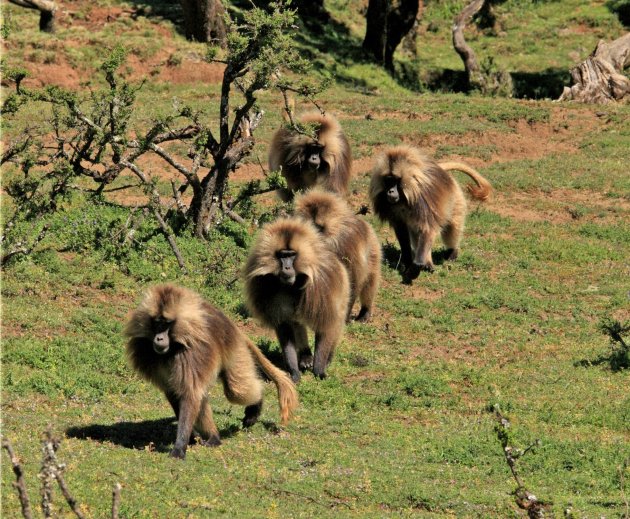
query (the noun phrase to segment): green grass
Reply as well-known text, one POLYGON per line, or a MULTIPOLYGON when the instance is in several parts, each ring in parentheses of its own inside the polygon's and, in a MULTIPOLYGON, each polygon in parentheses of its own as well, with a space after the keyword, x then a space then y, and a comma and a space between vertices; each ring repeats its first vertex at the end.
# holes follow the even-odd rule
MULTIPOLYGON (((279 431, 275 392, 268 383, 262 421, 246 432, 239 427, 243 409, 229 404, 217 386, 210 392, 216 419, 224 440, 220 448, 191 447, 185 463, 167 458, 176 433, 169 406, 158 391, 132 374, 124 356, 123 323, 147 284, 168 280, 192 287, 222 309, 275 359, 280 356, 274 335, 256 326, 244 311, 239 272, 255 230, 228 224, 204 244, 184 233, 176 239, 190 270, 181 274, 164 238, 147 222, 137 229, 137 244, 123 249, 113 246, 112 235, 127 216, 126 210, 111 203, 93 204, 79 194, 71 198, 53 220, 52 230, 31 256, 13 260, 2 273, 2 434, 11 440, 22 461, 33 506, 39 501, 40 435, 49 426, 63 440, 57 456, 67 464, 65 480, 89 517, 108 517, 114 482, 122 483, 122 517, 521 517, 511 494, 516 485, 505 462, 488 408, 497 403, 510 419, 515 445, 524 448, 540 438, 542 445, 519 461, 518 469, 528 488, 541 499, 553 502, 552 514, 560 518, 569 507, 577 517, 623 517, 630 492, 629 371, 611 369, 609 340, 598 329, 602 318, 628 320, 627 262, 630 245, 630 181, 628 169, 629 106, 591 106, 410 91, 381 70, 359 59, 363 25, 357 1, 326 2, 336 20, 348 28, 327 28, 323 37, 305 33, 302 38, 315 44, 338 42, 328 53, 315 48, 316 65, 336 74, 337 81, 320 99, 326 108, 339 115, 358 160, 368 159, 383 146, 405 141, 425 147, 443 161, 457 156, 474 164, 495 186, 496 201, 471 209, 460 259, 421 276, 411 287, 402 285, 397 271, 398 249, 392 230, 375 225, 384 248, 383 282, 371 324, 350 323, 324 382, 307 375, 299 386, 301 404, 294 421, 279 431)), ((612 39, 620 34, 620 24, 601 2, 527 2, 511 0, 496 7, 503 34, 475 33, 470 42, 481 53, 496 53, 499 64, 536 82, 549 70, 566 70, 593 49, 598 38, 612 39)), ((8 64, 43 63, 62 57, 92 80, 96 56, 124 35, 139 59, 151 58, 167 42, 180 57, 204 48, 184 41, 159 2, 134 24, 122 18, 88 31, 80 22, 89 17, 92 4, 67 4, 77 22, 51 38, 36 31, 37 15, 8 5, 3 8, 22 29, 9 35, 7 57, 8 64)), ((169 111, 174 97, 215 119, 218 113, 219 85, 154 83, 144 85, 131 127, 143 129, 156 117, 169 111)), ((463 2, 430 1, 423 16, 419 41, 420 76, 462 66, 450 45, 450 21, 463 2), (426 30, 430 21, 437 23, 437 31, 426 30)), ((260 97, 265 113, 254 152, 264 164, 271 135, 281 123, 279 96, 267 92, 260 97)), ((2 517, 19 517, 19 502, 12 485, 14 477, 2 453, 2 517)), ((7 140, 47 115, 35 104, 2 124, 7 140)), ((368 161, 352 183, 354 205, 366 203, 368 161)), ((54 499, 60 515, 69 515, 59 492, 54 499)), ((2 219, 11 213, 11 203, 3 192, 2 219)), ((164 180, 157 187, 166 195, 171 186, 164 180)), ((131 6, 111 0, 97 6, 131 6)), ((8 166, 2 173, 6 183, 14 173, 8 166)), ((260 216, 268 207, 258 206, 252 214, 260 216)))

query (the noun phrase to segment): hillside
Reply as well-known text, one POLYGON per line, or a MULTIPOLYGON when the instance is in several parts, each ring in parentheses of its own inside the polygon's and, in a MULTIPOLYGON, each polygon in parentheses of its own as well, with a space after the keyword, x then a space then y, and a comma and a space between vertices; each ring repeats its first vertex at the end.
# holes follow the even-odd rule
MULTIPOLYGON (((271 194, 259 196, 245 214, 246 225, 226 222, 207 244, 183 232, 176 240, 189 268, 182 274, 163 235, 143 221, 138 226, 134 243, 122 249, 114 240, 133 206, 144 203, 142 187, 108 191, 98 200, 77 189, 51 218, 51 230, 30 255, 15 258, 2 269, 2 434, 11 441, 22 463, 33 508, 39 504, 40 435, 49 427, 62 440, 57 455, 66 465, 65 480, 87 517, 109 517, 113 484, 122 483, 121 517, 524 517, 510 493, 517 487, 503 454, 490 409, 497 403, 510 420, 512 445, 524 449, 540 439, 540 444, 518 461, 518 472, 534 495, 549 503, 553 517, 627 517, 630 494, 630 372, 617 366, 608 338, 599 328, 602 320, 630 321, 628 252, 630 248, 630 108, 626 105, 595 106, 552 102, 569 80, 568 69, 589 54, 599 39, 615 39, 625 30, 606 2, 509 0, 496 6, 497 22, 493 30, 470 29, 469 39, 481 59, 492 55, 497 66, 513 74, 515 98, 492 98, 458 91, 464 69, 450 42, 450 23, 464 2, 453 0, 426 1, 416 39, 398 52, 395 78, 363 59, 360 50, 366 1, 338 0, 325 2, 333 21, 319 31, 299 30, 299 46, 313 63, 316 75, 334 79, 317 101, 340 119, 355 155, 350 203, 355 210, 367 203, 368 173, 374 155, 386 146, 403 142, 420 146, 440 160, 462 160, 476 168, 494 185, 494 197, 486 204, 471 204, 461 255, 455 263, 439 261, 433 274, 424 273, 409 287, 396 269, 400 250, 393 231, 368 214, 384 248, 383 283, 371 323, 350 323, 323 382, 307 374, 299 385, 300 405, 295 420, 281 429, 274 387, 267 383, 262 420, 248 431, 241 429, 242 407, 228 404, 218 384, 211 392, 212 408, 224 443, 215 450, 192 445, 185 463, 168 458, 177 427, 169 405, 159 391, 132 374, 124 354, 123 324, 147 285, 169 280, 195 289, 227 313, 280 366, 282 357, 274 334, 246 315, 240 271, 260 219, 268 218, 277 202, 271 194)), ((119 42, 130 51, 123 73, 132 83, 145 80, 131 124, 139 132, 180 102, 216 121, 223 65, 205 63, 206 45, 186 41, 181 33, 181 12, 166 1, 64 0, 55 36, 38 33, 36 13, 3 3, 5 65, 27 69, 26 88, 58 85, 83 94, 104 84, 98 66, 119 42)), ((233 173, 230 189, 234 192, 248 180, 262 177, 272 133, 281 125, 282 98, 276 91, 261 94, 262 118, 252 155, 233 173)), ((51 112, 34 103, 2 121, 4 147, 29 127, 47 127, 51 112)), ((21 517, 7 452, 2 453, 2 518, 21 517)), ((153 157, 142 164, 156 177, 159 193, 169 194, 174 171, 153 157)), ((10 163, 3 167, 2 216, 4 225, 14 209, 6 185, 20 173, 10 163)), ((60 493, 55 491, 55 510, 63 517, 71 515, 60 493)), ((111 188, 132 182, 132 177, 122 175, 111 188)), ((5 100, 12 86, 4 78, 1 92, 5 100)))

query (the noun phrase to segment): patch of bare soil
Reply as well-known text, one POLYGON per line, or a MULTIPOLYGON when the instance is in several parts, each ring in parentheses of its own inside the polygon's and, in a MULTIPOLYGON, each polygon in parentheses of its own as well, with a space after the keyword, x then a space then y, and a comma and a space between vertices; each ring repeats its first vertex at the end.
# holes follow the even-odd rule
MULTIPOLYGON (((161 44, 154 55, 147 57, 141 57, 131 54, 127 62, 129 73, 128 79, 134 81, 149 78, 153 81, 166 82, 178 84, 198 83, 213 84, 221 82, 223 73, 224 65, 217 63, 206 63, 198 53, 190 52, 184 55, 179 55, 176 46, 172 44, 173 36, 172 29, 156 23, 151 25, 161 38, 161 44)), ((24 85, 32 88, 51 85, 72 89, 77 89, 93 74, 93 70, 81 70, 74 67, 68 61, 63 52, 64 48, 90 45, 79 32, 76 37, 68 36, 63 41, 63 45, 59 46, 55 41, 51 41, 47 48, 55 51, 53 64, 27 60, 22 64, 29 71, 29 77, 24 81, 24 85)), ((57 16, 58 28, 83 27, 90 33, 96 33, 115 22, 126 19, 135 20, 139 15, 137 9, 114 6, 104 7, 87 5, 83 2, 69 2, 64 3, 57 16)), ((121 34, 129 28, 121 23, 118 30, 121 34)), ((10 50, 10 44, 6 47, 10 50)))
POLYGON ((432 155, 441 146, 460 147, 478 147, 487 149, 491 159, 487 160, 477 157, 470 157, 456 153, 448 156, 450 160, 462 159, 476 168, 488 164, 527 159, 539 159, 548 155, 563 153, 573 153, 579 151, 573 137, 573 133, 553 123, 541 123, 529 124, 525 121, 521 120, 514 125, 514 132, 505 132, 490 130, 485 132, 460 135, 442 134, 426 134, 419 145, 432 155))
MULTIPOLYGON (((433 133, 424 135, 419 139, 407 139, 408 143, 419 147, 430 156, 434 156, 440 147, 461 148, 467 150, 477 147, 484 150, 484 155, 490 155, 488 160, 463 154, 451 153, 439 160, 461 160, 479 169, 489 164, 528 159, 535 160, 550 155, 577 153, 579 143, 574 137, 604 127, 605 123, 589 110, 571 110, 570 121, 566 111, 556 107, 552 112, 549 122, 529 123, 523 119, 512 123, 513 132, 493 130, 482 132, 473 132, 460 135, 433 133)), ((355 159, 353 166, 355 178, 366 175, 372 165, 373 157, 385 147, 372 149, 369 157, 355 159)), ((378 114, 377 118, 402 118, 405 114, 398 112, 378 114)))
POLYGON ((630 202, 620 199, 611 199, 600 193, 590 191, 563 189, 559 189, 549 192, 533 191, 508 194, 496 193, 492 199, 485 204, 488 209, 502 216, 520 221, 537 222, 546 221, 557 224, 570 222, 574 220, 585 221, 612 222, 627 218, 630 211, 630 202), (576 209, 578 205, 592 210, 584 214, 576 209))

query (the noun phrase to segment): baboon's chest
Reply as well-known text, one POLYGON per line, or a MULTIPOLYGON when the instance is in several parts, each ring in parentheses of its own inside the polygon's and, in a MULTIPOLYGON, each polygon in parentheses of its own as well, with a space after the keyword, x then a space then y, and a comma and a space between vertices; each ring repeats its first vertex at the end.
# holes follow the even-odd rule
POLYGON ((267 312, 272 321, 279 323, 294 319, 299 302, 299 294, 292 290, 283 290, 281 289, 273 294, 269 299, 267 306, 267 312))

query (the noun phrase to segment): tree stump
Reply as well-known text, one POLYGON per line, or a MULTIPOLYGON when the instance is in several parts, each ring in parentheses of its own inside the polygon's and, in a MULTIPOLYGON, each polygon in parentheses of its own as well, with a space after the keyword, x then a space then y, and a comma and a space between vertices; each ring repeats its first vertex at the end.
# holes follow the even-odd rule
POLYGON ((571 70, 571 75, 574 85, 570 87, 565 87, 563 92, 558 101, 574 100, 579 102, 605 104, 620 101, 630 93, 630 79, 622 74, 623 70, 630 65, 630 32, 608 44, 601 39, 589 57, 571 70))

